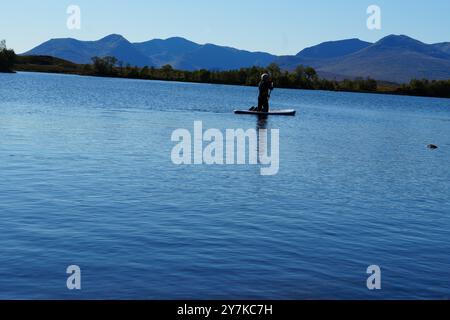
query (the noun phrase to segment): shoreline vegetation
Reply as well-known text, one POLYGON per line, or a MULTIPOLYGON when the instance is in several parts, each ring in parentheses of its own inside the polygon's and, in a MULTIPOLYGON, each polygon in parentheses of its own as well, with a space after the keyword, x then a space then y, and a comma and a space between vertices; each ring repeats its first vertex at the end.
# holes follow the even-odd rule
POLYGON ((17 57, 14 51, 15 50, 8 49, 6 46, 6 42, 7 41, 4 40, 0 41, 0 72, 7 73, 14 73, 14 70, 13 70, 17 57))
POLYGON ((222 71, 199 70, 195 71, 189 71, 177 70, 168 64, 160 68, 146 67, 141 68, 125 65, 114 57, 92 57, 92 64, 77 64, 61 59, 49 56, 17 56, 13 50, 8 50, 3 40, 0 45, 0 72, 12 72, 16 71, 54 73, 133 79, 172 81, 247 86, 257 86, 262 73, 268 72, 272 75, 277 88, 316 90, 370 93, 446 98, 450 98, 450 80, 413 80, 408 84, 399 84, 374 80, 369 78, 348 79, 339 81, 320 78, 314 68, 299 65, 295 70, 290 72, 282 70, 277 64, 272 64, 265 68, 260 67, 242 68, 238 70, 222 71))

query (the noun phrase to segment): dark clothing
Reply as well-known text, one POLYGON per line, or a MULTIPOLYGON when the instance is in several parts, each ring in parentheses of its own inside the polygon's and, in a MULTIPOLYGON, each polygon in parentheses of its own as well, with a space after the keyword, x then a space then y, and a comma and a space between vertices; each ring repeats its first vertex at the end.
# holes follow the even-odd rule
POLYGON ((259 84, 259 97, 263 97, 268 98, 270 95, 270 91, 274 89, 273 84, 272 82, 266 81, 261 81, 259 84))
POLYGON ((263 112, 269 112, 269 103, 270 93, 274 88, 273 83, 268 81, 261 81, 259 85, 258 109, 258 111, 263 112))
POLYGON ((260 112, 269 112, 269 98, 267 97, 259 97, 258 100, 258 109, 256 109, 260 112))

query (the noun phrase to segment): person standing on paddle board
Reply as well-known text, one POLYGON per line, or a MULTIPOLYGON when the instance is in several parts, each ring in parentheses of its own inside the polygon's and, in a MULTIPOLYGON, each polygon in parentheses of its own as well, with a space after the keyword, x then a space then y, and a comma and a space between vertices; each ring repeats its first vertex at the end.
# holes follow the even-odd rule
POLYGON ((266 73, 261 76, 261 81, 259 84, 259 89, 258 106, 257 111, 260 112, 269 112, 269 101, 271 92, 274 88, 274 85, 270 78, 269 74, 266 73))

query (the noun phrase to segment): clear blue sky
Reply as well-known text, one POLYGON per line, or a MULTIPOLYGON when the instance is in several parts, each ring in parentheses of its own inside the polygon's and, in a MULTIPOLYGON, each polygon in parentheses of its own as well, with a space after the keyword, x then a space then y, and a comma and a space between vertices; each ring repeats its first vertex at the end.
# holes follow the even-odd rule
POLYGON ((21 53, 51 38, 70 37, 85 40, 95 40, 112 33, 122 34, 132 42, 175 36, 181 36, 199 43, 212 43, 231 46, 254 51, 265 51, 277 54, 293 54, 308 46, 314 45, 324 41, 357 37, 369 41, 375 41, 388 34, 406 34, 428 43, 450 41, 450 0, 342 0, 276 0, 270 1, 260 0, 92 0, 16 0, 7 2, 1 1, 0 39, 6 39, 8 46, 21 53), (380 6, 382 10, 382 31, 369 31, 366 26, 366 8, 372 4, 380 6), (81 30, 68 30, 66 26, 67 15, 66 10, 70 4, 80 5, 82 21, 81 30))

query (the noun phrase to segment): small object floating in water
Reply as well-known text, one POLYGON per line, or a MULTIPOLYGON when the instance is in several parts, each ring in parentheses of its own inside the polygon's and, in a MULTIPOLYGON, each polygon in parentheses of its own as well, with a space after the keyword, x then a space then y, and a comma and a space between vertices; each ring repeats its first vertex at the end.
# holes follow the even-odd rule
POLYGON ((262 115, 267 116, 271 115, 286 116, 295 116, 296 112, 295 110, 291 109, 287 109, 285 110, 272 110, 268 112, 260 112, 252 110, 235 110, 234 112, 235 114, 244 115, 262 115))
POLYGON ((429 144, 428 146, 427 144, 427 148, 433 150, 438 149, 438 146, 433 144, 429 144))

